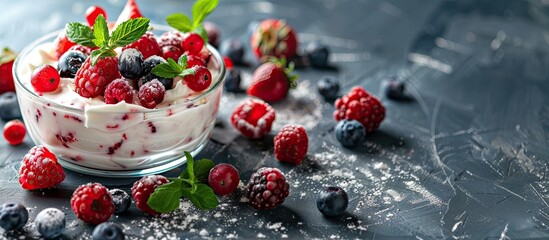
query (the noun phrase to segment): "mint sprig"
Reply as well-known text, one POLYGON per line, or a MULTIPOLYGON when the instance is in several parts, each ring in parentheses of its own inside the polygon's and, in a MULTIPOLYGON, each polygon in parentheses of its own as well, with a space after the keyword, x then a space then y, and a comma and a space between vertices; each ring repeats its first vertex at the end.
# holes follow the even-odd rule
POLYGON ((145 33, 149 27, 150 19, 146 18, 138 18, 130 19, 122 23, 110 34, 109 31, 106 20, 101 13, 96 19, 93 26, 93 30, 89 27, 81 23, 75 22, 71 22, 66 25, 66 35, 69 40, 77 44, 98 49, 94 50, 91 55, 91 64, 95 65, 98 59, 105 57, 116 56, 115 48, 116 48, 125 46, 134 42, 141 38, 145 33))
POLYGON ((152 69, 152 73, 157 76, 165 78, 174 78, 178 76, 183 77, 187 75, 195 75, 195 68, 187 68, 187 64, 188 58, 186 54, 183 54, 176 63, 172 58, 168 58, 167 62, 157 65, 152 69))
POLYGON ((192 10, 192 19, 186 15, 182 13, 175 13, 170 15, 166 18, 166 22, 171 26, 181 32, 195 32, 202 36, 205 42, 208 42, 208 38, 205 30, 203 26, 203 23, 207 16, 211 14, 215 10, 220 0, 197 0, 194 4, 192 10))
POLYGON ((219 203, 213 189, 206 184, 209 172, 215 165, 213 161, 208 159, 202 159, 195 162, 192 156, 189 152, 185 151, 185 155, 187 160, 187 168, 182 172, 178 178, 170 179, 169 183, 159 186, 150 197, 147 203, 152 209, 158 212, 163 213, 171 212, 179 208, 181 196, 182 197, 188 198, 197 208, 207 210, 215 208, 219 203))

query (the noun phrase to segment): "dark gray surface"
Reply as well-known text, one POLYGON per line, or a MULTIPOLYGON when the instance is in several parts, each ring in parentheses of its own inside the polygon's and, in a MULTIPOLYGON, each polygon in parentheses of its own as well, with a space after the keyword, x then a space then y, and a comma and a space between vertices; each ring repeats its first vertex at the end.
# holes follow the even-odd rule
MULTIPOLYGON (((304 1, 222 1, 221 5, 209 19, 222 27, 223 38, 236 37, 246 40, 250 22, 269 17, 284 18, 296 28, 301 42, 322 41, 335 53, 330 57, 336 69, 326 70, 301 69, 301 86, 285 101, 274 106, 279 113, 272 135, 259 141, 251 141, 239 136, 227 123, 228 114, 244 95, 225 94, 218 124, 212 139, 200 156, 235 164, 245 183, 253 171, 262 166, 275 166, 285 172, 292 186, 290 195, 284 204, 271 211, 257 212, 242 202, 240 190, 230 197, 220 198, 222 205, 209 213, 186 207, 162 218, 155 219, 144 216, 133 206, 128 213, 110 219, 121 224, 132 237, 228 238, 235 236, 246 239, 264 237, 272 238, 417 239, 549 239, 549 191, 547 187, 549 132, 549 35, 543 1, 409 1, 336 1, 332 0, 304 1), (314 90, 315 82, 324 75, 337 76, 345 91, 358 84, 379 95, 380 80, 395 75, 405 79, 414 101, 398 102, 382 99, 388 114, 380 129, 368 137, 364 145, 355 149, 342 149, 333 134, 332 105, 319 98, 314 90), (296 167, 279 163, 273 158, 271 137, 286 123, 300 123, 307 126, 310 138, 310 151, 304 163, 296 167), (323 218, 313 203, 319 188, 338 184, 347 190, 351 200, 347 215, 334 219, 323 218)), ((22 156, 32 145, 28 138, 24 145, 13 148, 0 141, 0 202, 19 201, 32 209, 31 219, 45 207, 58 207, 68 214, 68 229, 63 237, 89 237, 92 228, 75 219, 68 202, 73 190, 81 183, 99 181, 108 186, 129 189, 134 179, 121 180, 101 179, 68 172, 67 178, 57 189, 44 192, 26 192, 17 184, 17 168, 22 156)), ((68 21, 83 21, 82 13, 90 2, 65 0, 45 3, 33 1, 2 1, 3 12, 0 16, 0 44, 19 50, 38 37, 61 27, 68 21)), ((162 23, 166 14, 182 11, 189 12, 191 1, 148 1, 140 0, 142 11, 156 23, 162 23)), ((100 1, 111 17, 117 15, 124 3, 120 1, 100 1)), ((37 237, 30 223, 23 234, 37 237)), ((253 68, 243 68, 248 75, 253 68)), ((178 169, 165 175, 175 175, 178 169)))

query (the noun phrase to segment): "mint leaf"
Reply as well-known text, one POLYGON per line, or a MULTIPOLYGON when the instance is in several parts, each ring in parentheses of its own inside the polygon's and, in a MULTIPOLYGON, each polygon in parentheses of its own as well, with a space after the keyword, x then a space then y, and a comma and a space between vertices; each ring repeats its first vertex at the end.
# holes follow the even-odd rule
POLYGON ((149 27, 150 19, 144 18, 135 18, 126 21, 122 23, 114 30, 110 39, 109 44, 111 48, 121 47, 132 43, 136 41, 143 36, 149 27))
POLYGON ((201 25, 196 26, 193 31, 201 36, 205 43, 209 42, 209 41, 208 37, 207 32, 203 26, 203 25, 199 24, 201 25))
POLYGON ((171 212, 175 210, 179 207, 180 203, 180 199, 183 195, 182 188, 182 180, 176 179, 171 182, 162 185, 156 188, 154 192, 150 197, 146 203, 154 210, 161 213, 166 213, 171 212))
POLYGON ((188 58, 186 54, 182 54, 178 60, 178 64, 184 69, 187 67, 188 59, 188 58))
POLYGON ((219 0, 197 0, 194 4, 192 9, 193 25, 193 29, 202 24, 202 23, 206 18, 217 6, 219 2, 219 0))
POLYGON ((197 208, 207 210, 215 208, 219 203, 215 194, 212 188, 207 185, 203 183, 198 183, 196 187, 196 191, 193 193, 191 193, 189 197, 191 201, 197 208))
POLYGON ((195 70, 194 66, 193 68, 186 69, 182 71, 179 75, 179 76, 194 75, 196 71, 195 70))
POLYGON ((193 182, 195 181, 194 166, 194 161, 192 155, 187 151, 184 152, 184 153, 186 157, 187 163, 187 167, 188 177, 191 182, 193 182))
POLYGON ((179 13, 175 13, 170 15, 166 18, 166 22, 171 26, 176 29, 182 32, 188 32, 192 31, 193 27, 193 25, 190 20, 189 17, 184 14, 179 13))
MULTIPOLYGON (((212 160, 206 159, 202 159, 197 161, 194 163, 194 171, 195 177, 197 182, 202 183, 207 183, 210 170, 215 166, 215 164, 212 160)), ((184 171, 181 175, 181 178, 189 178, 188 173, 184 171)))
POLYGON ((94 50, 91 54, 90 59, 91 57, 91 65, 94 66, 97 62, 99 58, 109 57, 113 57, 116 56, 116 52, 114 50, 110 49, 105 49, 101 48, 103 49, 94 50))
POLYGON ((156 66, 152 69, 152 73, 157 76, 165 78, 173 78, 178 76, 183 70, 183 68, 171 58, 169 58, 167 63, 163 63, 156 66))
POLYGON ((97 47, 93 41, 95 37, 94 38, 94 34, 91 29, 87 26, 83 24, 76 22, 71 22, 66 25, 65 29, 66 33, 65 33, 67 37, 70 41, 83 46, 92 47, 97 47))
POLYGON ((109 36, 109 31, 108 29, 106 20, 102 14, 100 14, 96 19, 94 24, 93 27, 93 31, 94 39, 93 41, 96 46, 101 46, 101 47, 105 46, 108 42, 109 36))

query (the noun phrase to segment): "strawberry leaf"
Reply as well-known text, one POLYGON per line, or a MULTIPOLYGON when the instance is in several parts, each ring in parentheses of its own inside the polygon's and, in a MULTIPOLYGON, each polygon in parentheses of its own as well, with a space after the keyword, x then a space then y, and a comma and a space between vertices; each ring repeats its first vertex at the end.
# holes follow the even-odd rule
POLYGON ((98 46, 103 47, 107 45, 109 37, 109 31, 108 29, 106 20, 102 14, 100 14, 96 19, 94 24, 93 27, 93 33, 94 37, 93 41, 96 46, 98 46))
POLYGON ((158 186, 148 200, 147 203, 151 208, 158 212, 162 213, 166 213, 171 212, 179 208, 180 203, 180 199, 183 195, 182 185, 183 181, 180 179, 175 179, 168 183, 158 186))
POLYGON ((193 27, 193 25, 191 21, 187 15, 179 13, 169 15, 166 19, 166 22, 171 26, 179 31, 184 32, 188 32, 192 31, 193 27))
POLYGON ((126 21, 122 23, 114 30, 110 39, 109 44, 111 48, 121 47, 132 43, 136 41, 142 37, 145 33, 149 27, 150 19, 146 18, 135 18, 126 21))
POLYGON ((202 23, 206 18, 217 6, 219 2, 219 0, 197 0, 193 6, 192 10, 193 24, 193 28, 195 28, 202 24, 202 23))
POLYGON ((95 37, 94 34, 91 29, 87 26, 81 23, 75 22, 71 22, 67 24, 65 28, 67 37, 70 41, 83 46, 92 47, 98 47, 94 42, 95 37))

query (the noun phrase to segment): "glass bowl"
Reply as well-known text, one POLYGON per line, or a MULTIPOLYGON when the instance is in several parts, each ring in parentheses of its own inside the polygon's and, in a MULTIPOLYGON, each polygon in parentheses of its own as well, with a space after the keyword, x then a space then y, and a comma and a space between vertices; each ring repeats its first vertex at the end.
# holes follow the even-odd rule
MULTIPOLYGON (((61 165, 68 169, 91 175, 109 177, 134 177, 164 172, 186 163, 184 151, 188 151, 194 156, 200 152, 208 142, 218 112, 225 75, 224 63, 218 51, 210 45, 207 46, 211 54, 207 67, 212 73, 212 83, 208 89, 200 93, 192 94, 188 92, 173 89, 167 91, 162 107, 155 109, 147 109, 135 104, 120 103, 115 105, 107 105, 98 100, 82 98, 67 87, 69 80, 64 78, 57 92, 38 95, 30 84, 30 76, 33 69, 45 63, 55 65, 52 52, 54 41, 60 30, 42 37, 29 45, 18 56, 14 64, 14 76, 17 95, 21 111, 29 134, 35 144, 45 146, 57 156, 61 165), (69 100, 53 101, 51 95, 46 99, 47 94, 56 94, 65 99, 77 99, 73 102, 69 100), (170 98, 174 101, 165 101, 170 98)), ((170 27, 151 24, 157 36, 166 31, 173 31, 170 27)))

